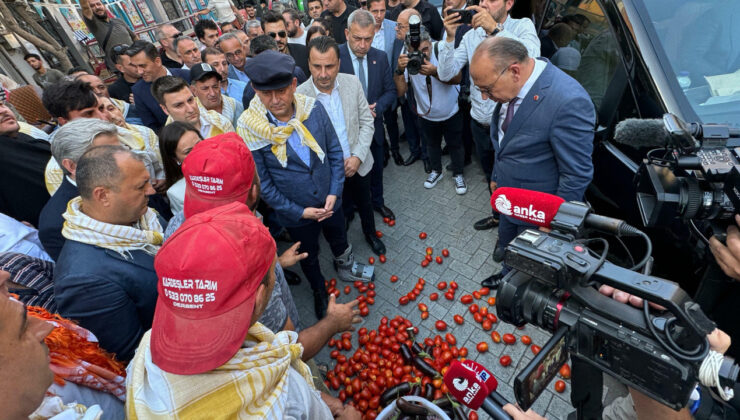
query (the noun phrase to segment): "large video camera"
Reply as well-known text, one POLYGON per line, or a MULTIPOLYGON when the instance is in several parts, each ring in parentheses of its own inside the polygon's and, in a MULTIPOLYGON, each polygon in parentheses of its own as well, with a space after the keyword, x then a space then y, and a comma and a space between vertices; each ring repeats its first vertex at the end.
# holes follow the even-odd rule
MULTIPOLYGON (((723 234, 727 223, 740 208, 740 140, 731 140, 740 136, 740 131, 721 125, 688 124, 672 114, 665 114, 663 118, 664 133, 657 133, 665 142, 665 148, 650 151, 636 174, 638 207, 645 227, 666 226, 677 218, 685 220, 713 220, 712 227, 713 233, 723 234)), ((636 124, 628 121, 619 124, 636 124)))
POLYGON ((425 60, 424 54, 419 49, 421 42, 421 19, 416 15, 409 16, 409 30, 408 34, 409 40, 409 44, 414 50, 407 53, 408 59, 407 70, 410 75, 418 75, 425 60))
MULTIPOLYGON (((610 219, 591 214, 591 208, 582 203, 566 202, 561 205, 550 224, 551 233, 526 229, 506 247, 505 262, 512 270, 504 279, 497 295, 497 312, 501 320, 519 326, 530 323, 555 333, 549 342, 515 380, 515 393, 518 403, 526 410, 553 378, 569 355, 611 375, 621 382, 676 410, 686 406, 699 378, 699 370, 710 349, 706 337, 716 326, 676 283, 620 267, 605 260, 609 245, 601 238, 583 239, 589 220, 610 219), (601 294, 596 287, 608 285, 644 299, 644 307, 640 309, 621 303, 601 294), (595 242, 605 243, 603 253, 597 254, 586 246, 595 242), (665 311, 653 314, 647 302, 663 306, 665 311)), ((724 358, 719 376, 722 386, 734 386, 739 369, 731 358, 724 358)), ((649 242, 645 234, 621 221, 613 232, 641 236, 649 242)), ((650 244, 646 256, 634 268, 641 268, 650 263, 650 244)))

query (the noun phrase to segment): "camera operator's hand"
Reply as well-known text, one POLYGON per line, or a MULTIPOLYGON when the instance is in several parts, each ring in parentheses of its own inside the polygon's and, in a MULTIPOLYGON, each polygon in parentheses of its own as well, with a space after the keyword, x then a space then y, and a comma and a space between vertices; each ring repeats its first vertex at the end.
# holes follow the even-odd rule
POLYGON ((503 410, 508 414, 515 420, 547 420, 535 412, 531 408, 525 412, 518 407, 512 404, 507 404, 503 406, 503 410))
POLYGON ((466 10, 473 10, 477 12, 473 16, 471 23, 472 27, 476 29, 480 27, 484 29, 489 36, 497 27, 499 22, 497 22, 489 12, 488 10, 480 6, 468 6, 466 10))
POLYGON ((460 13, 453 13, 451 14, 447 11, 454 8, 451 6, 444 9, 446 15, 443 22, 446 33, 446 38, 447 42, 454 42, 456 30, 461 25, 460 20, 460 13))
MULTIPOLYGON (((740 280, 740 232, 736 226, 729 226, 727 230, 727 236, 726 245, 723 244, 715 237, 710 238, 710 249, 716 260, 718 265, 726 275, 736 280, 740 280)), ((740 226, 740 215, 735 215, 735 222, 740 226)))
POLYGON ((727 351, 731 344, 731 337, 721 330, 716 327, 707 337, 711 350, 724 354, 727 351))
MULTIPOLYGON (((621 303, 628 304, 638 308, 643 308, 643 299, 639 297, 620 290, 607 285, 602 285, 599 289, 600 293, 606 296, 611 297, 621 303)), ((660 310, 665 310, 665 308, 659 305, 650 302, 649 305, 655 309, 660 310)))
POLYGON ((408 55, 404 54, 401 54, 398 59, 398 63, 397 68, 400 71, 405 71, 406 68, 408 64, 409 58, 408 60, 408 55))
POLYGON ((425 59, 420 69, 420 74, 427 76, 432 76, 436 77, 437 75, 437 66, 433 65, 427 60, 425 59))

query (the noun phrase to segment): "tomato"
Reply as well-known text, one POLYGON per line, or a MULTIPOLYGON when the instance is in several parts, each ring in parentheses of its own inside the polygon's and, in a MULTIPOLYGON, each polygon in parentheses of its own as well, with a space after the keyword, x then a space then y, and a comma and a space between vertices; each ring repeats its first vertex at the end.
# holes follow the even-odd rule
POLYGON ((351 290, 351 287, 349 286, 345 286, 344 291, 345 294, 350 294, 351 290))
POLYGON ((464 320, 464 319, 461 315, 457 314, 453 317, 455 323, 459 324, 459 325, 463 324, 464 320))
POLYGON ((458 283, 454 281, 450 282, 449 286, 454 290, 456 290, 458 287, 458 283))
POLYGON ((419 234, 419 238, 423 240, 427 238, 427 236, 426 232, 422 232, 419 234))
POLYGON ((445 258, 449 257, 450 253, 448 249, 447 250, 446 248, 442 250, 442 254, 445 258))
POLYGON ((365 307, 360 308, 360 314, 363 318, 364 317, 368 315, 369 315, 369 308, 367 306, 363 306, 365 307))
POLYGON ((512 361, 511 357, 507 355, 504 355, 500 357, 499 362, 501 365, 505 367, 510 365, 512 361))
POLYGON ((478 312, 479 310, 479 306, 477 304, 473 304, 469 306, 469 311, 474 314, 478 312))
POLYGON ((381 263, 386 263, 387 259, 385 255, 383 254, 382 253, 379 257, 380 264, 381 263))
POLYGON ((445 341, 451 346, 457 345, 456 344, 456 340, 455 336, 450 333, 447 333, 445 336, 445 341))
POLYGON ((479 291, 476 291, 472 292, 473 297, 476 299, 480 299, 481 297, 481 295, 479 291))
POLYGON ((415 285, 415 289, 419 290, 419 291, 423 290, 424 286, 424 285, 418 283, 415 285))
POLYGON ((380 325, 387 325, 389 320, 387 316, 385 316, 381 318, 380 325))
POLYGON ((504 334, 503 337, 503 342, 508 345, 511 345, 516 343, 516 339, 514 335, 512 334, 504 334))
POLYGON ((425 258, 426 261, 431 262, 433 261, 433 259, 432 255, 426 255, 425 258))
POLYGON ((566 363, 560 368, 559 372, 560 376, 564 378, 565 379, 570 379, 571 375, 571 370, 570 366, 566 363))
POLYGON ((442 264, 443 262, 443 258, 441 256, 437 256, 435 259, 435 260, 438 264, 442 264))
POLYGON ((383 222, 387 224, 388 223, 389 223, 391 219, 388 217, 383 217, 383 222))
POLYGON ((497 331, 493 331, 491 335, 492 339, 495 343, 500 343, 501 341, 501 335, 497 331))
POLYGON ((474 312, 474 320, 478 323, 482 323, 483 321, 483 317, 480 313, 476 312, 475 314, 474 312))
POLYGON ((390 282, 394 283, 398 281, 399 279, 397 275, 392 275, 390 278, 390 282))
POLYGON ((531 350, 534 355, 536 355, 541 351, 541 347, 533 344, 531 347, 531 350))
POLYGON ((419 277, 417 283, 420 284, 425 285, 426 281, 421 277, 419 277))
POLYGON ((352 347, 351 339, 347 338, 343 338, 345 339, 342 339, 342 346, 344 350, 350 350, 352 347))
POLYGON ((454 293, 453 293, 450 291, 449 291, 444 294, 444 295, 446 299, 451 301, 454 300, 454 293))
POLYGON ((334 350, 330 353, 330 357, 334 359, 335 359, 340 355, 339 350, 334 350))
POLYGON ((461 302, 462 303, 467 305, 473 302, 473 298, 471 295, 467 294, 465 295, 463 295, 460 300, 461 302))
POLYGON ((559 380, 554 383, 554 388, 558 393, 562 393, 565 391, 566 385, 564 381, 560 380, 559 380))
POLYGON ((480 294, 484 296, 489 295, 490 293, 490 288, 486 287, 482 287, 479 291, 480 294))
POLYGON ((421 313, 421 318, 422 320, 426 320, 429 316, 429 312, 425 311, 421 313))
POLYGON ((335 278, 331 278, 329 281, 329 285, 332 287, 335 287, 337 283, 337 280, 335 278))
POLYGON ((431 295, 430 293, 429 299, 432 301, 434 301, 438 300, 438 295, 439 297, 438 293, 432 293, 431 295))
POLYGON ((409 298, 406 296, 402 296, 399 300, 399 304, 404 305, 408 304, 409 302, 409 298))
POLYGON ((486 307, 481 307, 480 310, 481 315, 485 317, 488 313, 488 308, 486 307))
POLYGON ((522 343, 526 345, 530 345, 532 341, 530 337, 526 335, 525 335, 520 338, 522 343))
POLYGON ((428 310, 428 309, 427 305, 423 303, 419 303, 417 306, 420 311, 423 312, 427 312, 428 310))
POLYGON ((375 258, 373 257, 369 257, 368 260, 369 264, 372 265, 375 263, 375 258))
POLYGON ((477 351, 481 353, 486 352, 488 349, 488 343, 486 342, 479 342, 476 347, 477 351))
POLYGON ((367 293, 367 297, 370 298, 374 298, 376 296, 376 292, 373 290, 369 290, 367 293))
POLYGON ((395 226, 395 222, 396 224, 395 220, 391 219, 388 223, 388 226, 392 227, 395 226))
POLYGON ((490 296, 487 300, 488 305, 490 306, 494 306, 496 302, 496 297, 490 296))
POLYGON ((477 420, 479 419, 478 415, 476 411, 471 410, 468 414, 468 420, 477 420))
POLYGON ((429 261, 427 261, 426 259, 421 262, 421 266, 425 268, 429 265, 429 261))
POLYGON ((435 328, 439 331, 444 331, 447 329, 447 325, 444 321, 440 320, 437 320, 435 324, 435 328))
POLYGON ((433 248, 431 247, 427 247, 425 251, 425 254, 428 255, 432 255, 433 251, 433 248))
POLYGON ((379 230, 375 232, 375 234, 377 238, 381 238, 383 237, 383 233, 379 230))
POLYGON ((459 356, 462 357, 466 357, 468 354, 468 349, 465 347, 463 347, 459 349, 459 356))
MULTIPOLYGON (((491 330, 492 326, 492 324, 490 320, 486 319, 482 321, 482 328, 486 331, 487 331, 491 330)), ((478 315, 477 313, 476 315, 478 315)))

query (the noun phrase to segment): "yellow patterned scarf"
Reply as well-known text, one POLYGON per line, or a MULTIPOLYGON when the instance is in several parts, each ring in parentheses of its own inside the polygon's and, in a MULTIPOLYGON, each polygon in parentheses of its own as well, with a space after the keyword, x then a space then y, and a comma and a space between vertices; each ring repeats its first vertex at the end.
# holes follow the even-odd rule
MULTIPOLYGON (((198 105, 200 112, 200 118, 206 120, 210 125, 210 130, 207 136, 204 136, 204 139, 213 137, 222 134, 235 131, 230 120, 221 114, 213 110, 206 110, 198 100, 198 105)), ((170 124, 175 120, 170 116, 168 116, 165 125, 170 124)))
POLYGON ((294 97, 295 116, 284 126, 277 126, 269 122, 267 118, 267 110, 257 95, 251 102, 249 107, 240 117, 237 126, 237 132, 244 140, 251 151, 257 150, 268 145, 272 145, 271 150, 283 167, 287 167, 287 148, 286 144, 293 131, 296 130, 301 140, 302 144, 310 148, 319 158, 323 162, 325 154, 312 135, 303 123, 309 116, 315 103, 315 99, 296 93, 294 97))
POLYGON ((260 323, 256 323, 250 327, 244 344, 231 359, 222 366, 206 373, 194 375, 178 375, 165 372, 152 362, 150 348, 150 331, 143 336, 134 358, 128 366, 126 412, 129 420, 144 419, 282 419, 286 410, 287 394, 286 382, 289 368, 293 368, 306 380, 310 388, 314 389, 308 366, 300 360, 304 348, 297 341, 297 333, 285 330, 275 335, 260 323))
POLYGON ((97 246, 115 251, 127 258, 128 251, 141 250, 151 255, 155 255, 163 242, 163 229, 159 222, 155 211, 149 208, 135 226, 114 225, 95 220, 84 214, 79 208, 82 200, 79 196, 69 201, 66 212, 62 215, 65 220, 63 225, 62 234, 66 239, 97 246))

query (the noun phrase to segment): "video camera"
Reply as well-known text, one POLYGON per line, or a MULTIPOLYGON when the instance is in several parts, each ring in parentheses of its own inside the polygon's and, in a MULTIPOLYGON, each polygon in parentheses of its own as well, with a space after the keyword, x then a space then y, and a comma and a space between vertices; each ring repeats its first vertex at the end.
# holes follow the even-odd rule
MULTIPOLYGON (((657 132, 652 138, 658 138, 663 148, 652 150, 644 160, 636 175, 637 199, 642 221, 646 227, 665 226, 677 218, 685 220, 711 220, 712 234, 724 235, 727 224, 740 207, 740 140, 730 140, 740 137, 740 130, 721 125, 687 124, 671 113, 663 116, 663 132, 657 132), (662 156, 657 155, 663 150, 662 156)), ((627 120, 618 124, 616 138, 621 130, 628 133, 642 125, 654 123, 637 120, 627 120)), ((641 133, 649 132, 649 128, 641 133)))
POLYGON ((408 59, 407 70, 410 75, 415 75, 419 73, 426 57, 424 55, 419 49, 421 42, 421 19, 416 15, 409 16, 409 30, 408 34, 409 40, 409 45, 415 50, 407 52, 408 59))
MULTIPOLYGON (((506 247, 505 262, 513 270, 507 274, 497 294, 497 312, 500 320, 520 326, 530 323, 555 333, 544 348, 515 380, 515 395, 520 406, 526 410, 555 375, 569 355, 615 377, 621 382, 676 410, 686 406, 698 382, 700 368, 709 351, 707 336, 716 326, 676 283, 620 267, 607 261, 608 243, 602 238, 582 239, 590 225, 606 232, 643 237, 648 243, 647 255, 633 269, 649 266, 651 247, 647 235, 619 220, 591 214, 591 208, 582 203, 563 202, 550 223, 551 233, 526 229, 506 247), (595 287, 604 284, 645 299, 641 310, 616 301, 599 293, 595 287), (603 242, 604 249, 600 256, 586 246, 594 242, 603 242), (663 306, 664 312, 652 315, 648 302, 663 306)), ((734 387, 739 370, 733 359, 725 356, 719 370, 719 383, 725 387, 734 387)), ((512 213, 516 216, 519 207, 513 206, 512 213)))

